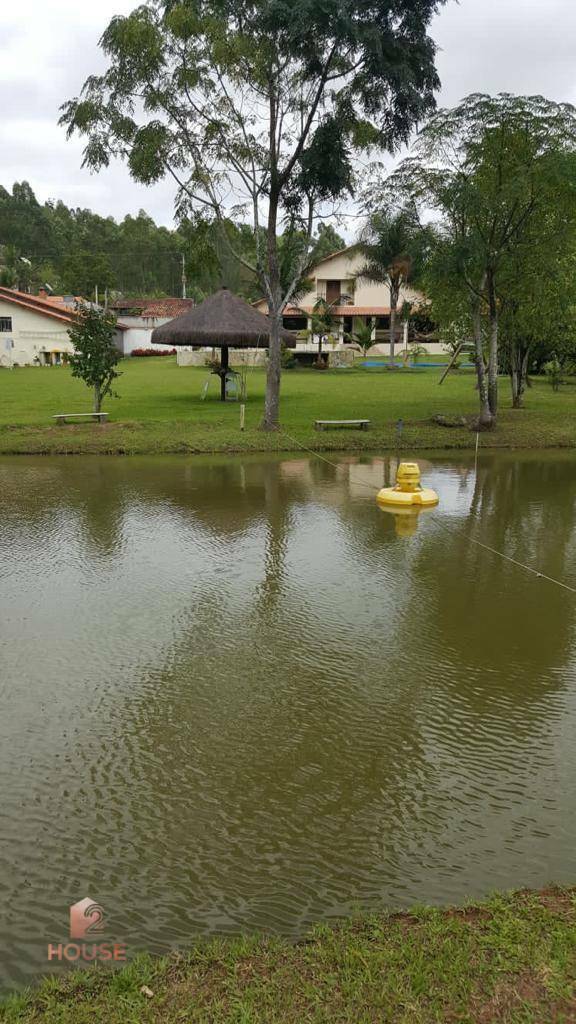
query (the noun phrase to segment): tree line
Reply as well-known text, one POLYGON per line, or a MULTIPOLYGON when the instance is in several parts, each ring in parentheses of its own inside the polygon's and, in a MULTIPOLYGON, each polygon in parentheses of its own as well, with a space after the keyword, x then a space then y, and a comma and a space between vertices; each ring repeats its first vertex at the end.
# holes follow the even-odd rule
MULTIPOLYGON (((231 246, 248 259, 253 257, 255 246, 254 235, 249 225, 226 218, 221 225, 200 216, 182 217, 173 229, 158 225, 143 209, 135 216, 127 215, 120 222, 87 209, 68 207, 62 200, 39 202, 30 184, 26 181, 14 184, 10 192, 0 185, 0 284, 32 292, 47 287, 57 294, 68 294, 93 298, 96 288, 102 298, 106 292, 135 297, 181 296, 182 292, 182 272, 184 268, 188 296, 200 301, 223 285, 251 301, 262 293, 258 280, 231 252, 231 246)), ((332 226, 321 224, 315 233, 311 256, 316 260, 344 246, 344 241, 332 226)), ((284 258, 289 264, 295 240, 291 239, 284 244, 284 258)))

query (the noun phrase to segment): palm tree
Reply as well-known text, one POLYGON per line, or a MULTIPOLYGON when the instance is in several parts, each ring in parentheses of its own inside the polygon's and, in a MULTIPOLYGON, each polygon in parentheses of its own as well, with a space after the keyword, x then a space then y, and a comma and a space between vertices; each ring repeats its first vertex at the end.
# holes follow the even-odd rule
POLYGON ((340 325, 340 319, 336 312, 337 307, 352 300, 350 296, 344 293, 334 301, 329 303, 324 297, 318 296, 314 305, 310 319, 310 330, 305 334, 312 339, 318 338, 318 354, 317 365, 322 364, 322 346, 324 341, 337 341, 340 325))
POLYGON ((375 325, 375 318, 370 318, 368 322, 364 323, 359 322, 346 336, 348 340, 357 344, 361 347, 365 356, 373 343, 373 333, 375 325))
POLYGON ((372 282, 383 283, 388 286, 390 293, 390 362, 394 361, 396 322, 398 304, 401 286, 413 282, 420 272, 427 245, 429 231, 420 225, 414 212, 407 207, 398 211, 385 208, 371 215, 361 235, 360 245, 366 261, 357 276, 372 282))
POLYGON ((322 346, 324 341, 328 341, 334 334, 338 327, 338 321, 335 315, 334 310, 337 303, 328 303, 323 297, 318 296, 314 305, 310 319, 310 325, 309 336, 313 339, 318 338, 318 353, 317 364, 319 367, 322 362, 322 346))

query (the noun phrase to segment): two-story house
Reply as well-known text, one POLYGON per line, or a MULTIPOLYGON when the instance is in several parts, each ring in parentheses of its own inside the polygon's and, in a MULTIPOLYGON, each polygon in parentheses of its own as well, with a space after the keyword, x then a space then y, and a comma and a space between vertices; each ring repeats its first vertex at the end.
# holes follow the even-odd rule
MULTIPOLYGON (((317 345, 311 336, 305 337, 304 332, 311 331, 311 315, 315 304, 320 296, 329 304, 336 319, 339 342, 338 348, 343 348, 359 322, 372 325, 374 344, 381 343, 383 347, 387 345, 390 322, 390 292, 386 284, 370 282, 358 276, 366 261, 358 245, 353 245, 320 260, 308 274, 313 283, 311 289, 293 305, 287 307, 284 316, 284 325, 287 329, 302 332, 297 344, 297 351, 317 351, 317 345)), ((398 310, 407 301, 415 306, 425 301, 424 295, 409 287, 403 287, 401 291, 398 304, 398 310)), ((255 305, 263 312, 269 311, 266 300, 262 299, 255 305)), ((402 342, 402 325, 398 324, 397 341, 402 342)))

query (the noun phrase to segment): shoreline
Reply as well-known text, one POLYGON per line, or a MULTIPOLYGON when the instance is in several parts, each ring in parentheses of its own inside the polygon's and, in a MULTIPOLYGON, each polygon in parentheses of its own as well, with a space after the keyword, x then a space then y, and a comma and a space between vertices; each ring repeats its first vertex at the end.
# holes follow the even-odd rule
POLYGON ((576 1011, 576 887, 549 886, 542 889, 497 894, 485 900, 454 907, 421 907, 405 912, 361 916, 319 927, 299 942, 255 936, 211 940, 194 945, 189 952, 157 959, 143 954, 115 972, 94 966, 82 971, 71 970, 45 979, 36 989, 14 994, 0 1003, 0 1021, 10 1024, 86 1024, 94 1020, 117 1024, 132 1020, 145 1024, 177 1024, 182 1021, 221 1024, 290 1024, 337 1021, 341 1024, 458 1021, 482 1024, 497 1022, 542 1024, 574 1019, 576 1011))
MULTIPOLYGON (((431 423, 405 423, 401 438, 397 437, 394 426, 366 431, 296 431, 291 426, 291 435, 281 429, 268 435, 256 428, 248 429, 239 439, 237 431, 199 430, 185 421, 109 423, 105 425, 52 427, 7 425, 0 427, 0 456, 77 455, 99 455, 116 457, 134 455, 231 455, 271 453, 330 452, 343 455, 382 452, 396 453, 426 451, 475 451, 476 433, 466 428, 444 428, 431 423)), ((497 429, 493 432, 480 432, 479 437, 479 451, 516 450, 548 451, 576 449, 576 439, 556 434, 512 436, 506 429, 497 429)))

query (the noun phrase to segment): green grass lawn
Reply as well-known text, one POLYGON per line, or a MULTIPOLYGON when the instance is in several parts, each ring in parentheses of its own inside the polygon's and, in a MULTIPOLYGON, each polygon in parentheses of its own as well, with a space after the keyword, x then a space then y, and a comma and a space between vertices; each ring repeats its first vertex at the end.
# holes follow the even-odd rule
POLYGON ((37 991, 13 996, 0 1008, 0 1020, 6 1024, 161 1024, 381 1024, 558 1024, 576 1020, 576 891, 554 888, 541 893, 525 892, 495 897, 477 906, 452 910, 428 908, 408 914, 364 918, 318 929, 308 940, 294 945, 275 939, 220 940, 193 949, 189 954, 165 959, 138 958, 119 972, 96 969, 50 977, 37 991))
MULTIPOLYGON (((402 448, 470 447, 475 441, 469 429, 440 427, 430 421, 434 414, 475 416, 477 401, 472 370, 452 374, 439 388, 440 369, 405 372, 355 369, 320 372, 309 369, 284 372, 282 383, 281 433, 269 436, 258 429, 263 409, 265 371, 249 369, 246 431, 239 431, 239 407, 236 402, 220 403, 217 398, 217 379, 212 376, 207 400, 201 401, 202 384, 209 376, 204 368, 179 368, 174 358, 124 360, 117 390, 120 398, 105 401, 111 420, 107 425, 88 423, 58 427, 50 419, 55 413, 91 411, 91 394, 65 367, 28 367, 0 370, 0 452, 80 452, 125 453, 260 450, 288 450, 297 447, 291 438, 316 449, 352 450, 396 447, 396 420, 404 420, 402 448), (313 431, 315 418, 370 418, 371 431, 313 431)), ((572 384, 555 394, 546 380, 537 379, 528 393, 525 410, 511 410, 508 380, 501 378, 501 409, 497 430, 482 437, 482 445, 532 447, 576 445, 576 421, 574 417, 576 390, 572 384)))

